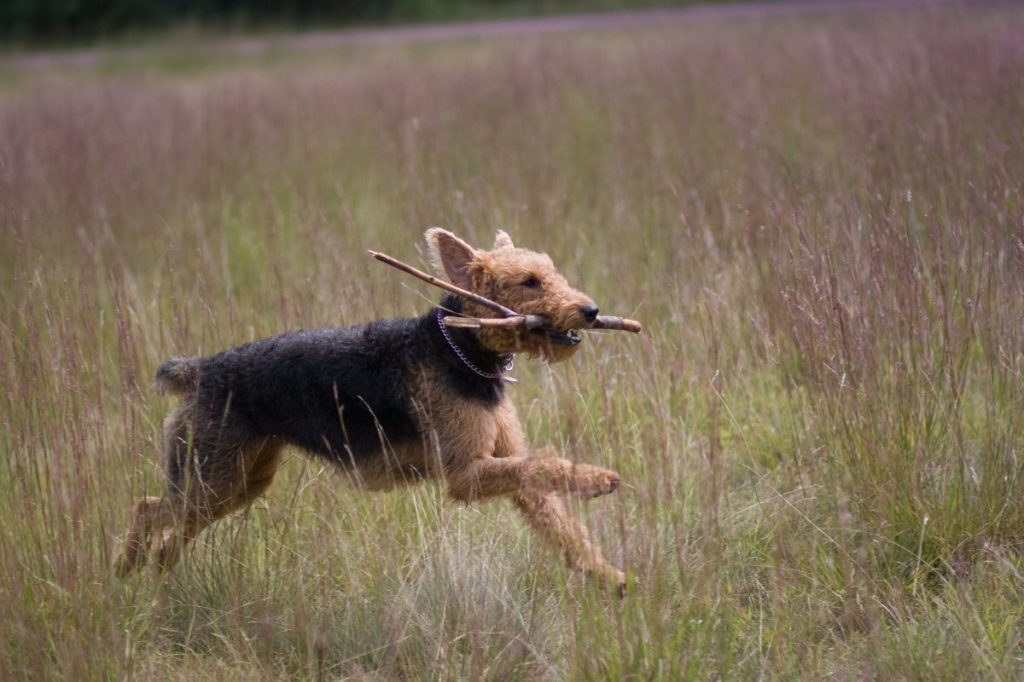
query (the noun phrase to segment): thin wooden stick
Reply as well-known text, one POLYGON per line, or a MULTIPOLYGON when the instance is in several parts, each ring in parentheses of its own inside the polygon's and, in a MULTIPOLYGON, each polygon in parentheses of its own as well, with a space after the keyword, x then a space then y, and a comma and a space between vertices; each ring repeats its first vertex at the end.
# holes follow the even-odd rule
POLYGON ((519 315, 514 317, 502 318, 481 318, 450 316, 446 316, 442 319, 448 327, 472 328, 492 327, 509 328, 520 328, 533 329, 547 327, 550 321, 545 317, 534 315, 519 315))
MULTIPOLYGON (((488 327, 536 329, 548 326, 549 320, 543 316, 531 315, 520 315, 515 317, 503 318, 479 318, 447 316, 442 319, 448 327, 477 328, 488 327)), ((579 331, 588 331, 589 329, 626 331, 634 333, 642 333, 642 324, 632 319, 610 316, 599 316, 590 328, 584 327, 579 331)))
MULTIPOLYGON (((430 284, 461 296, 500 313, 504 318, 479 318, 448 316, 443 318, 446 326, 470 328, 499 327, 535 329, 546 327, 550 322, 546 317, 534 315, 522 315, 511 309, 480 295, 462 288, 417 269, 386 254, 370 250, 367 252, 377 260, 416 277, 430 284)), ((642 325, 635 320, 610 316, 598 316, 590 329, 622 330, 637 333, 642 332, 642 325)))
POLYGON ((466 298, 500 313, 505 317, 516 317, 520 316, 517 312, 498 303, 433 276, 404 263, 386 254, 369 250, 368 253, 377 260, 410 274, 428 283, 466 298))
POLYGON ((597 317, 591 329, 619 330, 638 334, 642 332, 642 324, 635 320, 613 316, 606 316, 602 315, 597 317))

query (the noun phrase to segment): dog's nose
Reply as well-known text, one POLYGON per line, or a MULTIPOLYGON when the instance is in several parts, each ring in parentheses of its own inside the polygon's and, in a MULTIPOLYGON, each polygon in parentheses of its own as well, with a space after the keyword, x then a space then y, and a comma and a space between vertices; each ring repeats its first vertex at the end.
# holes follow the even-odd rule
POLYGON ((588 305, 580 308, 580 311, 584 318, 589 322, 593 322, 597 318, 599 310, 598 306, 592 305, 588 305))

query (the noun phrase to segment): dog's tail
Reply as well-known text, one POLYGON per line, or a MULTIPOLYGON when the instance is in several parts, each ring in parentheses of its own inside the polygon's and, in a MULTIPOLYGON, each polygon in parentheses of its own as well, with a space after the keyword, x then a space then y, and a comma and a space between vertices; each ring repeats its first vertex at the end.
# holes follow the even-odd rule
POLYGON ((199 376, 199 358, 171 358, 162 365, 158 370, 155 377, 155 388, 160 393, 188 394, 196 388, 199 376))

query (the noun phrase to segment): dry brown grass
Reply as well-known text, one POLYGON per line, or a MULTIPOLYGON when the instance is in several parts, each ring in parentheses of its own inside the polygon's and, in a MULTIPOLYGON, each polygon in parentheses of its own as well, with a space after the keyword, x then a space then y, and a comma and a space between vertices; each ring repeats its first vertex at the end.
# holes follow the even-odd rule
POLYGON ((702 23, 641 31, 240 58, 222 64, 171 49, 140 59, 25 74, 7 68, 0 100, 0 376, 5 429, 0 430, 0 676, 6 679, 335 677, 660 679, 754 678, 1013 679, 1021 667, 1024 365, 1024 13, 1007 9, 702 23), (516 399, 534 442, 556 441, 569 456, 618 469, 630 487, 588 509, 590 523, 616 561, 629 565, 644 587, 620 605, 578 587, 503 506, 457 509, 428 486, 411 494, 361 495, 300 457, 291 458, 265 504, 216 528, 166 580, 114 581, 108 566, 131 501, 160 480, 156 441, 167 404, 148 391, 152 371, 169 355, 204 353, 289 328, 348 323, 423 310, 430 296, 365 257, 367 247, 408 259, 424 225, 442 224, 482 244, 500 226, 524 245, 545 251, 605 309, 647 321, 645 337, 599 336, 565 368, 520 367, 516 399))

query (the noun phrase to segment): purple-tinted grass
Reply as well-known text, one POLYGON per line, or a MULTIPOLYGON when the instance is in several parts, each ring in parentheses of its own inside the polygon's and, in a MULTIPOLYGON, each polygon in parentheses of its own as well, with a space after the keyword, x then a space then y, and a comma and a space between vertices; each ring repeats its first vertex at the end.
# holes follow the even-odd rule
POLYGON ((0 94, 0 398, 6 426, 0 433, 0 675, 6 679, 140 677, 195 679, 313 677, 584 679, 741 677, 1012 678, 1020 671, 1024 521, 1024 204, 1024 12, 997 8, 703 22, 637 30, 236 58, 224 64, 175 52, 11 75, 0 94), (296 455, 265 502, 211 530, 172 576, 117 582, 108 570, 133 499, 160 491, 159 424, 171 403, 149 390, 154 369, 170 355, 206 353, 290 328, 349 323, 423 311, 435 294, 369 260, 367 247, 415 262, 415 244, 429 225, 443 225, 484 246, 500 227, 525 246, 544 251, 607 312, 643 320, 645 335, 595 334, 571 365, 548 369, 519 363, 515 400, 535 442, 553 441, 572 458, 616 467, 627 484, 616 496, 587 505, 588 523, 640 585, 621 606, 580 586, 502 504, 455 508, 433 486, 385 495, 362 494, 296 455))

